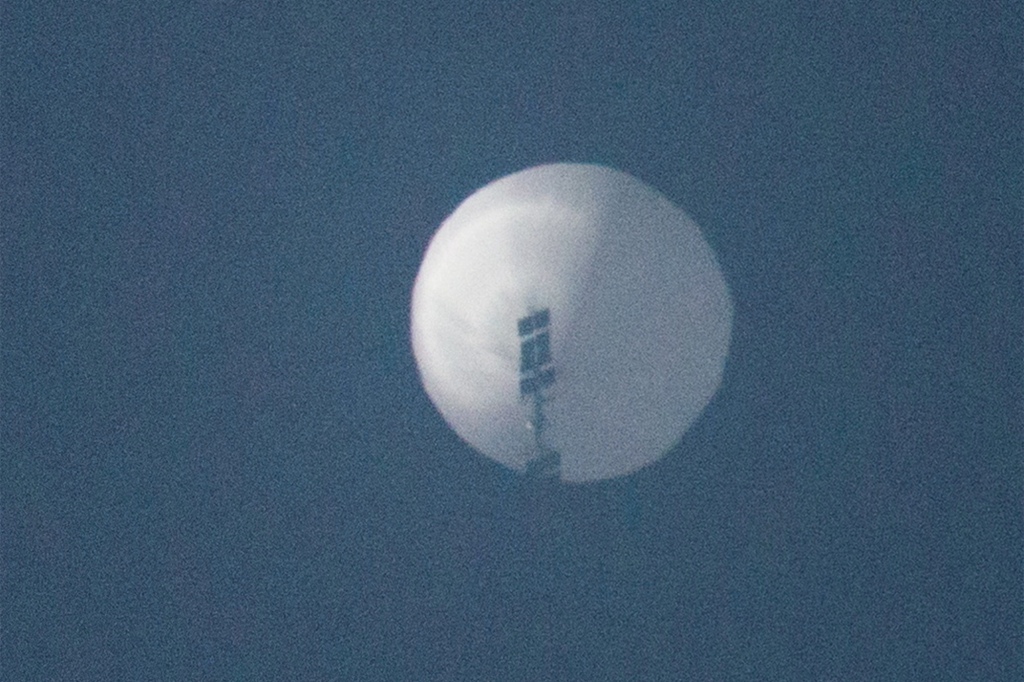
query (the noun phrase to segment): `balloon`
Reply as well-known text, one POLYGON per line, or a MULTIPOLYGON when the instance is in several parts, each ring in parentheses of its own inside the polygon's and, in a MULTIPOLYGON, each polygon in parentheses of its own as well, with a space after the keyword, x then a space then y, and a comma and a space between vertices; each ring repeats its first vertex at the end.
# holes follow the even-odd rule
POLYGON ((722 272, 696 224, 666 198, 630 175, 595 164, 553 164, 534 167, 496 180, 471 195, 444 221, 429 245, 413 286, 410 337, 423 386, 442 416, 464 441, 486 456, 515 470, 547 469, 568 482, 594 481, 628 474, 660 458, 695 421, 719 387, 730 342, 732 304, 722 272))

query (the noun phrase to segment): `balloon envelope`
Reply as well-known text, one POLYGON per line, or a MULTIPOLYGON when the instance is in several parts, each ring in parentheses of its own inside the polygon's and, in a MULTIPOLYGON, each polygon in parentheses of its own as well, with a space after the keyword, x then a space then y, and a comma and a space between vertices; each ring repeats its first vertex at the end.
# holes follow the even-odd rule
POLYGON ((546 390, 544 439, 561 457, 561 478, 574 483, 625 475, 661 457, 698 417, 720 384, 731 332, 732 304, 723 276, 697 225, 661 194, 629 175, 602 166, 579 164, 550 164, 527 169, 492 182, 468 197, 440 227, 428 247, 414 285, 411 314, 412 345, 424 388, 448 424, 477 451, 513 469, 523 470, 536 453, 529 422, 532 406, 520 393, 521 350, 516 321, 536 310, 550 310, 550 354, 557 380, 546 390))

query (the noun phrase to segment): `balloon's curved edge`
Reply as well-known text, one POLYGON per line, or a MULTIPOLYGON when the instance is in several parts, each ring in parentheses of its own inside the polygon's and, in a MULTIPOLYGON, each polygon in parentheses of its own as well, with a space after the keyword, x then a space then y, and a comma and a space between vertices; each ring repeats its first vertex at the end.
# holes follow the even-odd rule
MULTIPOLYGON (((563 471, 557 476, 545 477, 544 480, 556 480, 559 484, 574 487, 582 487, 606 484, 630 478, 664 460, 680 447, 696 424, 707 419, 708 411, 718 398, 728 370, 733 344, 733 327, 736 316, 736 309, 728 279, 715 249, 708 243, 711 258, 724 287, 724 295, 728 308, 725 336, 725 344, 716 386, 691 423, 684 428, 677 439, 660 454, 652 459, 635 463, 627 468, 606 476, 587 476, 567 477, 563 471)), ((652 190, 675 206, 674 202, 659 191, 633 175, 608 164, 590 161, 575 162, 551 162, 534 165, 497 178, 480 187, 474 194, 518 176, 543 170, 572 169, 588 168, 600 171, 602 175, 621 176, 652 190)), ((497 461, 460 435, 460 440, 500 469, 519 478, 529 479, 530 475, 524 462, 497 461)), ((416 358, 415 337, 411 335, 409 349, 413 355, 422 385, 424 381, 424 370, 416 358)), ((409 298, 409 311, 410 323, 415 315, 415 286, 409 298)), ((701 237, 707 242, 706 233, 698 227, 701 237)))

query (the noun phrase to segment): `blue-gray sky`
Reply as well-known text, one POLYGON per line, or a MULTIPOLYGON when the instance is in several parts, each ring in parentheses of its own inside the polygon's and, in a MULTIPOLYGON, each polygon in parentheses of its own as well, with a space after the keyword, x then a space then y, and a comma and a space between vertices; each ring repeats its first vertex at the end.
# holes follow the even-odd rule
POLYGON ((676 3, 407 3, 181 2, 32 3, 15 0, 0 6, 0 486, 0 671, 6 679, 583 679, 1021 679, 1024 656, 1022 573, 1022 156, 1022 19, 1001 3, 676 3), (410 287, 430 235, 462 198, 496 177, 550 160, 605 163, 640 177, 691 213, 717 252, 737 306, 733 345, 720 394, 672 453, 634 476, 597 485, 558 488, 524 481, 470 451, 445 425, 419 386, 407 336, 410 287))

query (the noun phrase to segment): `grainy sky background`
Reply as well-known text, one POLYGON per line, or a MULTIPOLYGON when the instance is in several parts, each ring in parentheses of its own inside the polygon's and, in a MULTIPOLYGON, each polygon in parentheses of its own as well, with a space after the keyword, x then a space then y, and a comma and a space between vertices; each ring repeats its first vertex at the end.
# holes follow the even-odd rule
POLYGON ((1022 381, 1024 374, 1022 15, 1013 3, 607 2, 583 3, 9 2, 0 5, 0 493, 0 672, 5 679, 697 680, 1020 679, 1024 673, 1022 566, 1022 381), (475 454, 447 428, 420 387, 407 336, 411 283, 432 232, 462 198, 498 176, 551 160, 598 162, 635 174, 690 212, 715 249, 737 305, 733 344, 721 391, 695 426, 662 461, 630 477, 596 485, 561 487, 526 481, 475 454))

